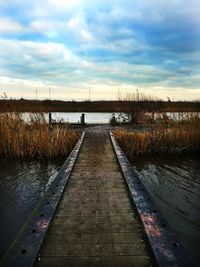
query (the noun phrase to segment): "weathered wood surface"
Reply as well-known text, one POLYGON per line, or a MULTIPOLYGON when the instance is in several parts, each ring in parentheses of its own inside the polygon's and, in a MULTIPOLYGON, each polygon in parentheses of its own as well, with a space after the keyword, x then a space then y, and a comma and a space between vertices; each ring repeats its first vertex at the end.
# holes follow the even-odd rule
POLYGON ((143 237, 143 233, 132 204, 129 199, 128 192, 111 144, 108 133, 102 132, 97 134, 93 132, 87 132, 82 147, 72 174, 52 223, 48 232, 41 250, 40 260, 34 265, 38 267, 43 266, 54 267, 63 266, 90 267, 88 266, 130 267, 151 266, 150 254, 143 237))

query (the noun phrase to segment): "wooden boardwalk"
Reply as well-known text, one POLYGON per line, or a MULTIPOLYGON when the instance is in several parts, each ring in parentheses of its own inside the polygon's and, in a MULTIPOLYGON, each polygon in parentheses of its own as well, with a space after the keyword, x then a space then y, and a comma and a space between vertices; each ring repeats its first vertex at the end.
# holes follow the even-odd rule
POLYGON ((44 241, 41 251, 39 261, 34 265, 38 267, 43 266, 54 267, 63 266, 90 267, 94 266, 105 267, 129 267, 152 266, 149 251, 143 237, 143 233, 132 203, 129 198, 125 182, 112 147, 108 133, 104 132, 97 134, 93 132, 87 132, 79 155, 70 179, 67 185, 61 201, 44 241))

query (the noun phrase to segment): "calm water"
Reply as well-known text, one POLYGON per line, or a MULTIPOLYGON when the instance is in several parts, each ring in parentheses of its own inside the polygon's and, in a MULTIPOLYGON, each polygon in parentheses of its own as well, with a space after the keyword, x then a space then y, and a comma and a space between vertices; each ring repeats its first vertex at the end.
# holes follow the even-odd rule
MULTIPOLYGON (((113 113, 92 113, 84 112, 85 116, 85 122, 87 123, 100 124, 105 123, 105 124, 109 123, 109 122, 112 117, 112 115, 113 113)), ((68 122, 75 123, 80 122, 80 117, 82 113, 75 112, 73 113, 52 113, 52 118, 58 121, 62 119, 66 122, 68 122)), ((119 113, 114 113, 116 114, 118 114, 119 113)))
POLYGON ((1 171, 0 174, 0 257, 3 255, 10 245, 20 229, 32 211, 38 201, 44 194, 54 179, 60 167, 63 163, 65 159, 61 159, 56 161, 44 161, 40 162, 36 161, 23 162, 15 161, 10 162, 6 160, 0 160, 0 167, 1 171))
POLYGON ((198 263, 200 260, 200 255, 199 251, 200 245, 200 167, 200 156, 191 157, 187 156, 183 157, 179 156, 177 157, 163 158, 158 160, 152 159, 135 162, 133 163, 141 179, 146 186, 151 195, 167 221, 176 233, 179 239, 193 259, 198 263))
MULTIPOLYGON (((56 121, 57 122, 63 122, 76 123, 80 123, 80 117, 82 113, 86 114, 85 115, 85 121, 86 123, 95 124, 108 124, 113 114, 115 114, 116 118, 119 114, 120 113, 105 113, 91 112, 93 113, 85 112, 63 112, 53 112, 52 115, 52 120, 56 121)), ((25 115, 25 119, 28 120, 28 113, 24 113, 25 115)), ((45 117, 48 122, 48 113, 45 113, 45 117)))

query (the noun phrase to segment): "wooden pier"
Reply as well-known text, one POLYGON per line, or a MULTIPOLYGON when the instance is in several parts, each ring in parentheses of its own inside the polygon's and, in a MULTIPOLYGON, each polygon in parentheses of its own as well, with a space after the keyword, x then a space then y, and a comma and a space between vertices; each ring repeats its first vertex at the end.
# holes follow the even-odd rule
POLYGON ((167 222, 157 208, 154 202, 129 161, 117 143, 112 133, 108 133, 109 127, 96 126, 91 128, 85 128, 87 134, 83 133, 44 196, 38 203, 31 215, 27 220, 4 256, 0 261, 0 267, 74 267, 139 267, 148 266, 169 267, 182 267, 195 266, 190 258, 188 258, 181 244, 167 222))
POLYGON ((55 215, 48 230, 37 261, 34 266, 50 267, 67 266, 87 267, 94 266, 107 267, 151 266, 153 265, 148 247, 144 239, 144 234, 133 204, 129 197, 127 187, 114 152, 112 146, 108 132, 102 132, 97 134, 94 132, 87 132, 84 139, 81 150, 79 154, 72 173, 61 200, 55 215))

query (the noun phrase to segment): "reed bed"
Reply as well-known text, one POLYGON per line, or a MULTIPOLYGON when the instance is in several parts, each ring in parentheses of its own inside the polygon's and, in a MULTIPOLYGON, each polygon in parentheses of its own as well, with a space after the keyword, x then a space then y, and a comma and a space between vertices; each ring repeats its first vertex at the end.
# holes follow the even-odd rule
POLYGON ((67 155, 70 153, 80 136, 78 132, 68 127, 55 126, 53 127, 49 126, 45 119, 43 114, 30 114, 28 118, 26 118, 26 123, 21 113, 0 113, 0 157, 17 158, 54 158, 54 157, 67 155))
POLYGON ((127 155, 131 158, 135 156, 141 155, 156 154, 161 154, 163 153, 168 154, 192 152, 196 152, 200 151, 200 117, 191 117, 189 120, 187 116, 187 120, 177 122, 170 125, 163 122, 151 129, 145 129, 140 132, 136 132, 124 130, 117 130, 113 132, 119 144, 127 155))

